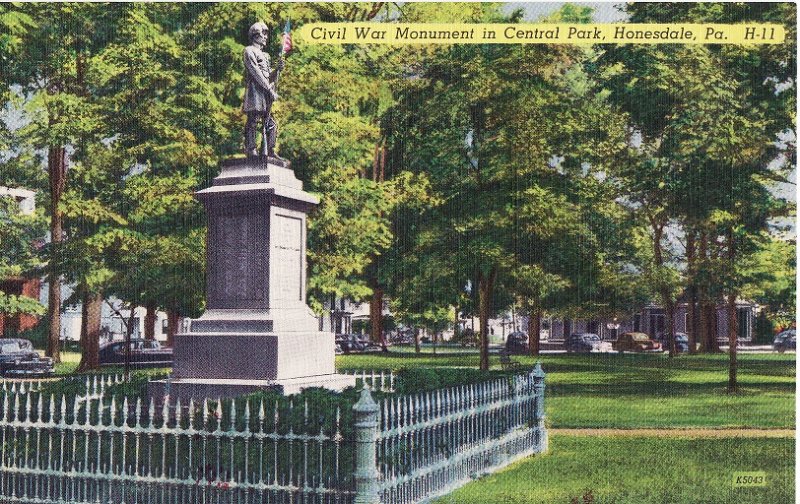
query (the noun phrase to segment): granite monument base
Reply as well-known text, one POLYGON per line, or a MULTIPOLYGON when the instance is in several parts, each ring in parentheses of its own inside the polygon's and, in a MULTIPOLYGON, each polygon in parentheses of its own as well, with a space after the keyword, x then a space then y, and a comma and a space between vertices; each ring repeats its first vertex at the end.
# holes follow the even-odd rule
POLYGON ((331 333, 308 333, 274 334, 264 333, 193 333, 176 335, 174 353, 173 375, 175 379, 195 378, 200 379, 272 380, 289 379, 306 376, 335 374, 334 349, 334 338, 331 333))
POLYGON ((186 332, 175 337, 173 374, 170 379, 150 382, 147 394, 159 405, 168 394, 170 402, 234 397, 266 389, 292 394, 313 386, 339 390, 355 385, 355 377, 335 374, 335 342, 333 334, 319 331, 318 321, 306 303, 306 215, 320 200, 306 192, 287 161, 268 157, 230 158, 221 163, 222 170, 211 186, 196 193, 208 215, 206 311, 202 316, 191 321, 186 332))

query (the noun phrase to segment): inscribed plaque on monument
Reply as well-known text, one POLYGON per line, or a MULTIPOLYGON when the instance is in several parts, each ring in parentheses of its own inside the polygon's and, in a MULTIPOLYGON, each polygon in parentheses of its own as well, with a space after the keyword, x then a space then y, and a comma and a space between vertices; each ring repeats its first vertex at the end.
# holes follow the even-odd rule
POLYGON ((271 283, 274 290, 274 300, 302 300, 302 235, 303 221, 299 218, 276 214, 273 219, 274 231, 273 235, 272 260, 274 267, 273 273, 274 277, 271 283))
POLYGON ((258 214, 234 213, 219 216, 212 238, 211 254, 215 265, 212 269, 209 288, 216 293, 215 298, 224 305, 218 307, 255 307, 257 303, 265 299, 264 285, 266 285, 266 229, 262 218, 258 214))

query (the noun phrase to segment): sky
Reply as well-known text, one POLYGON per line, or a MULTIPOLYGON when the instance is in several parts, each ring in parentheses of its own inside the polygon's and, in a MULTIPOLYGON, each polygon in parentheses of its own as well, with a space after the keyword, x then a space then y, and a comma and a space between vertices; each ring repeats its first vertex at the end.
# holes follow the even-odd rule
POLYGON ((566 3, 570 3, 577 6, 586 6, 594 9, 594 21, 600 23, 605 23, 622 22, 628 17, 618 10, 616 6, 623 3, 615 0, 610 2, 509 2, 506 8, 509 12, 519 8, 525 9, 525 21, 534 21, 559 9, 566 3))

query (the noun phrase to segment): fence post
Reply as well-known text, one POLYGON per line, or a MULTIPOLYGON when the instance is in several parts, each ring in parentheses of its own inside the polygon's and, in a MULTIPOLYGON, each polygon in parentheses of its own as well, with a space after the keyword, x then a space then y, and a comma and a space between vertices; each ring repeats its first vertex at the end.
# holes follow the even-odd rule
POLYGON ((377 484, 378 474, 376 464, 376 448, 378 420, 378 406, 373 399, 368 388, 364 385, 358 402, 353 406, 356 450, 355 470, 354 475, 356 487, 355 504, 380 504, 377 484))
POLYGON ((539 441, 539 449, 540 453, 545 453, 549 450, 548 436, 544 424, 545 415, 544 410, 545 373, 541 367, 540 362, 537 362, 532 373, 535 395, 536 396, 534 414, 534 427, 536 431, 536 435, 539 441))

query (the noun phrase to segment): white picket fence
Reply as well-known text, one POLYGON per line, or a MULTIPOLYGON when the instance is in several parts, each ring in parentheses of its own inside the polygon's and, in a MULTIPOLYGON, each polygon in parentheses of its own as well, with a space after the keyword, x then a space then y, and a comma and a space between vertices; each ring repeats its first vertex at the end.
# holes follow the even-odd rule
MULTIPOLYGON (((394 392, 396 377, 392 370, 343 370, 338 373, 356 377, 356 388, 366 387, 373 391, 394 392)), ((124 382, 125 378, 124 373, 116 374, 99 374, 70 377, 69 380, 81 381, 86 389, 88 395, 101 396, 107 387, 124 382)), ((0 393, 27 393, 39 391, 42 387, 55 382, 59 380, 4 379, 0 378, 0 393)))
MULTIPOLYGON (((125 378, 123 374, 98 374, 92 375, 77 376, 66 378, 67 380, 80 382, 86 390, 88 395, 101 396, 107 387, 124 382, 125 378)), ((24 394, 29 393, 36 392, 49 385, 59 382, 61 380, 41 380, 19 379, 0 379, 0 393, 24 394)))
POLYGON ((261 399, 233 402, 213 401, 193 402, 157 412, 152 403, 104 398, 104 389, 120 381, 120 377, 88 377, 85 395, 55 397, 34 382, 2 382, 0 395, 0 502, 48 504, 237 503, 417 503, 440 495, 523 456, 547 450, 547 439, 543 424, 544 374, 539 366, 531 373, 410 396, 387 395, 376 403, 369 390, 393 391, 396 380, 391 372, 358 372, 358 380, 364 388, 356 405, 326 409, 306 402, 269 403, 261 399))
POLYGON ((371 391, 394 392, 395 388, 396 376, 392 370, 344 370, 339 373, 356 377, 356 389, 367 388, 371 391))
POLYGON ((406 504, 421 502, 447 493, 472 480, 532 454, 547 451, 547 438, 544 426, 544 374, 538 364, 533 372, 476 384, 436 390, 411 396, 387 397, 377 404, 377 428, 375 460, 378 476, 370 493, 379 495, 370 502, 406 504))

